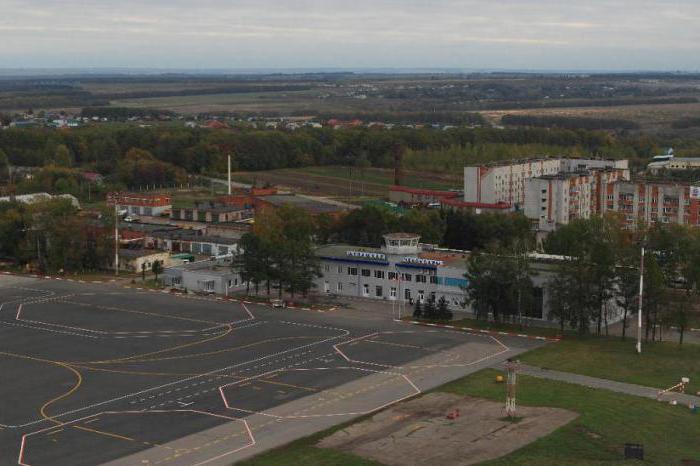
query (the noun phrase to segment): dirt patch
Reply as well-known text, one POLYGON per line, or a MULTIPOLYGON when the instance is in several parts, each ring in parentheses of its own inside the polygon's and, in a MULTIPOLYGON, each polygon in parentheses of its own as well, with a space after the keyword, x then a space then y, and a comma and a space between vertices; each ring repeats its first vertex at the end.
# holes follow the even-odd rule
POLYGON ((433 393, 398 405, 375 415, 371 418, 343 429, 320 441, 318 447, 344 450, 392 466, 435 464, 444 465, 469 465, 500 457, 520 448, 570 422, 579 415, 574 412, 556 408, 534 407, 518 407, 519 422, 511 422, 504 417, 503 404, 482 399, 443 393, 433 393), (446 418, 446 414, 458 408, 460 416, 452 420, 446 418))

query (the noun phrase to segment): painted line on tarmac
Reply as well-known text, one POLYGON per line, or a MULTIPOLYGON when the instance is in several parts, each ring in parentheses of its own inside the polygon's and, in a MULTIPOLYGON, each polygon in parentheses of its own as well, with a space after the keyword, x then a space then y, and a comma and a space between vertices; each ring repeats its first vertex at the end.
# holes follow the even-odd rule
POLYGON ((443 328, 466 332, 479 333, 494 336, 505 336, 516 337, 535 340, 557 342, 561 341, 562 337, 549 337, 520 334, 513 332, 494 331, 474 328, 449 325, 450 324, 441 324, 416 321, 409 321, 394 319, 394 322, 402 323, 420 326, 443 328))

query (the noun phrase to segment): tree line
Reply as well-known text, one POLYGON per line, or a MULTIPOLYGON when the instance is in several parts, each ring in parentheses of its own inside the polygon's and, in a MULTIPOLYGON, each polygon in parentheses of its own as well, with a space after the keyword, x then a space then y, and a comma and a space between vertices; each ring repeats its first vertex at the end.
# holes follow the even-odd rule
POLYGON ((597 130, 606 129, 624 129, 626 130, 639 129, 639 124, 630 120, 603 118, 595 118, 562 116, 520 115, 515 115, 509 114, 503 116, 501 120, 502 124, 510 126, 521 126, 542 127, 576 129, 597 130))
POLYGON ((113 216, 104 215, 99 219, 91 219, 79 216, 76 208, 67 199, 53 199, 32 204, 27 204, 16 202, 0 202, 0 257, 11 260, 17 267, 33 269, 45 273, 80 272, 101 270, 110 266, 114 251, 113 239, 97 233, 103 228, 113 228, 113 216))
POLYGON ((420 234, 422 242, 439 245, 446 248, 464 250, 482 249, 488 247, 506 247, 517 242, 531 246, 534 240, 530 227, 530 222, 522 213, 502 214, 490 213, 476 214, 472 212, 444 209, 412 209, 403 215, 381 206, 369 205, 350 212, 338 219, 321 216, 317 217, 317 241, 324 243, 342 243, 370 247, 379 247, 384 244, 383 235, 399 231, 420 234))
MULTIPOLYGON (((58 131, 46 128, 8 129, 0 133, 0 147, 7 155, 12 165, 41 167, 54 157, 58 145, 67 147, 72 166, 95 170, 105 175, 113 174, 117 165, 132 148, 146 151, 159 161, 182 169, 191 174, 222 174, 226 168, 226 155, 233 155, 234 169, 252 171, 320 165, 339 165, 354 166, 361 157, 375 167, 394 167, 393 151, 398 144, 429 164, 436 153, 450 149, 465 154, 459 163, 480 163, 530 155, 533 150, 549 149, 544 153, 561 153, 573 152, 615 157, 646 158, 656 155, 665 142, 672 143, 679 152, 684 149, 685 141, 666 141, 643 135, 618 135, 600 131, 536 128, 455 128, 447 130, 399 128, 391 130, 377 130, 370 128, 354 128, 335 130, 327 128, 304 128, 293 131, 281 130, 261 130, 247 127, 225 130, 164 126, 142 127, 115 123, 87 126, 66 131, 58 131), (518 151, 519 146, 531 149, 518 151)), ((441 171, 440 163, 436 163, 434 170, 441 171)))
MULTIPOLYGON (((598 335, 607 334, 610 320, 616 311, 622 314, 622 338, 626 336, 629 316, 637 310, 641 261, 641 247, 645 246, 644 273, 643 317, 645 322, 645 338, 653 340, 660 336, 656 329, 660 326, 673 327, 678 331, 680 344, 692 321, 700 312, 697 306, 700 289, 700 231, 693 227, 678 225, 665 225, 641 226, 634 230, 624 228, 617 215, 576 220, 550 234, 543 244, 544 252, 562 257, 546 267, 553 278, 546 283, 549 308, 549 318, 558 322, 562 332, 570 328, 582 335, 592 330, 598 335)), ((466 301, 472 304, 478 318, 500 321, 520 321, 534 293, 531 264, 526 253, 527 249, 516 244, 506 249, 488 248, 469 257, 466 276, 468 284, 465 290, 466 301)))
POLYGON ((247 292, 253 287, 257 295, 263 286, 268 296, 275 290, 280 298, 285 290, 293 297, 299 294, 306 295, 313 286, 314 279, 320 276, 319 262, 314 252, 315 248, 314 243, 315 223, 307 212, 292 206, 284 206, 278 209, 266 209, 256 216, 256 221, 252 231, 243 235, 239 244, 240 254, 235 257, 232 268, 238 272, 247 286, 247 292))

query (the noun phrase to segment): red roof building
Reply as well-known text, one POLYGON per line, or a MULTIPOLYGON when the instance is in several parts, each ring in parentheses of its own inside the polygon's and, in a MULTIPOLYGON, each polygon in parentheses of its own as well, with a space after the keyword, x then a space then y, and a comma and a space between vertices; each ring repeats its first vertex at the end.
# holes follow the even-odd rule
POLYGON ((438 203, 442 200, 455 198, 459 196, 459 192, 446 191, 442 191, 423 189, 412 188, 396 185, 392 185, 390 189, 389 197, 392 202, 403 204, 425 204, 438 203))

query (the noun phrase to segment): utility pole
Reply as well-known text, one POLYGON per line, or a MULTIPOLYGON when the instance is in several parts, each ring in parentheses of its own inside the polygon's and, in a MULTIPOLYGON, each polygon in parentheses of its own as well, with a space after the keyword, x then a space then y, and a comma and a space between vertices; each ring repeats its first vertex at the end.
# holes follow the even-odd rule
POLYGON ((115 248, 115 258, 114 262, 115 268, 115 276, 118 276, 119 272, 119 238, 118 227, 119 221, 118 208, 118 204, 115 200, 114 208, 115 220, 114 234, 115 240, 114 246, 115 248))
POLYGON ((641 346, 642 324, 643 293, 644 264, 645 249, 643 245, 641 248, 640 277, 639 285, 638 312, 637 340, 636 349, 638 354, 641 354, 641 346))

